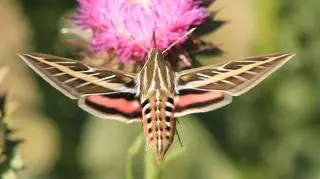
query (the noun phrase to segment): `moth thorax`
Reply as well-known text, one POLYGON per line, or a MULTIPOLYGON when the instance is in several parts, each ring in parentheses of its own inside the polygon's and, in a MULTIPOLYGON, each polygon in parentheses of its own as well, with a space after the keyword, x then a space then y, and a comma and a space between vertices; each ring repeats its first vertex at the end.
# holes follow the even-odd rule
POLYGON ((157 161, 161 161, 171 144, 172 144, 175 132, 176 122, 174 118, 174 103, 173 98, 169 97, 164 97, 158 98, 156 94, 151 96, 142 103, 144 133, 147 140, 148 144, 156 154, 157 161))

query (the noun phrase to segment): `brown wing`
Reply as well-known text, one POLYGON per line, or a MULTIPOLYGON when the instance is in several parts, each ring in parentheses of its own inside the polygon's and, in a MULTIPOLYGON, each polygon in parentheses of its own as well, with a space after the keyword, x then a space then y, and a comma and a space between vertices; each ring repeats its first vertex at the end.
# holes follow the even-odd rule
POLYGON ((19 57, 30 67, 44 79, 54 87, 60 91, 67 96, 73 99, 77 99, 80 97, 88 95, 107 94, 118 92, 122 92, 135 93, 135 83, 134 76, 130 74, 119 71, 111 70, 107 70, 95 67, 73 60, 49 55, 41 54, 19 54, 19 57))
POLYGON ((180 90, 188 89, 192 89, 208 91, 222 91, 234 96, 237 96, 242 94, 254 87, 294 56, 294 54, 288 53, 279 54, 267 55, 258 57, 246 58, 225 63, 217 65, 208 66, 182 71, 178 73, 179 80, 178 83, 180 90))

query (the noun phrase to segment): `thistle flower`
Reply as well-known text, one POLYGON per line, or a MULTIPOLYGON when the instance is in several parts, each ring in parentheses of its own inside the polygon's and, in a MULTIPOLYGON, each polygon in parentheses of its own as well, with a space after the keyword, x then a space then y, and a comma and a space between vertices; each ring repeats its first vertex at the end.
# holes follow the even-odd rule
MULTIPOLYGON (((145 60, 146 52, 135 43, 127 38, 128 35, 149 50, 152 46, 152 37, 155 32, 157 40, 157 48, 164 49, 181 37, 192 27, 197 26, 204 22, 208 18, 209 14, 203 4, 208 4, 207 1, 193 0, 116 0, 78 0, 79 6, 73 19, 76 25, 81 27, 85 30, 91 30, 92 35, 89 41, 92 51, 97 55, 107 52, 112 52, 118 56, 118 62, 125 64, 139 62, 145 60)), ((182 46, 183 40, 175 46, 182 46)))

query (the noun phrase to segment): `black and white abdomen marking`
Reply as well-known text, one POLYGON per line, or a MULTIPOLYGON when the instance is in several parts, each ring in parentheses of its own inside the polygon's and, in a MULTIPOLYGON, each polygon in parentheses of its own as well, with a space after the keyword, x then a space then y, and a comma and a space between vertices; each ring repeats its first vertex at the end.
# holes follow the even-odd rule
POLYGON ((142 109, 144 132, 147 139, 148 143, 156 152, 158 157, 162 158, 168 149, 172 142, 175 132, 175 125, 176 125, 174 117, 174 101, 172 97, 166 97, 166 95, 158 91, 154 93, 156 94, 151 96, 147 99, 141 104, 142 109))

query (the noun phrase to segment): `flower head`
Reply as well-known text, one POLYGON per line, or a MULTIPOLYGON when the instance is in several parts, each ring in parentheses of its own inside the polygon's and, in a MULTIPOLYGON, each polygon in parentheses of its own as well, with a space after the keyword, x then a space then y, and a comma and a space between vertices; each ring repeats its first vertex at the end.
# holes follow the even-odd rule
MULTIPOLYGON (((143 61, 147 53, 135 43, 129 40, 128 35, 149 50, 153 45, 152 38, 154 32, 156 35, 156 42, 157 48, 165 49, 185 34, 191 27, 200 25, 208 16, 207 10, 202 6, 200 0, 113 0, 78 0, 79 4, 76 15, 73 17, 75 23, 81 27, 92 31, 92 36, 90 40, 90 45, 93 51, 97 54, 108 52, 112 52, 116 54, 120 63, 134 62, 143 61)), ((181 41, 178 46, 184 41, 181 41)))

